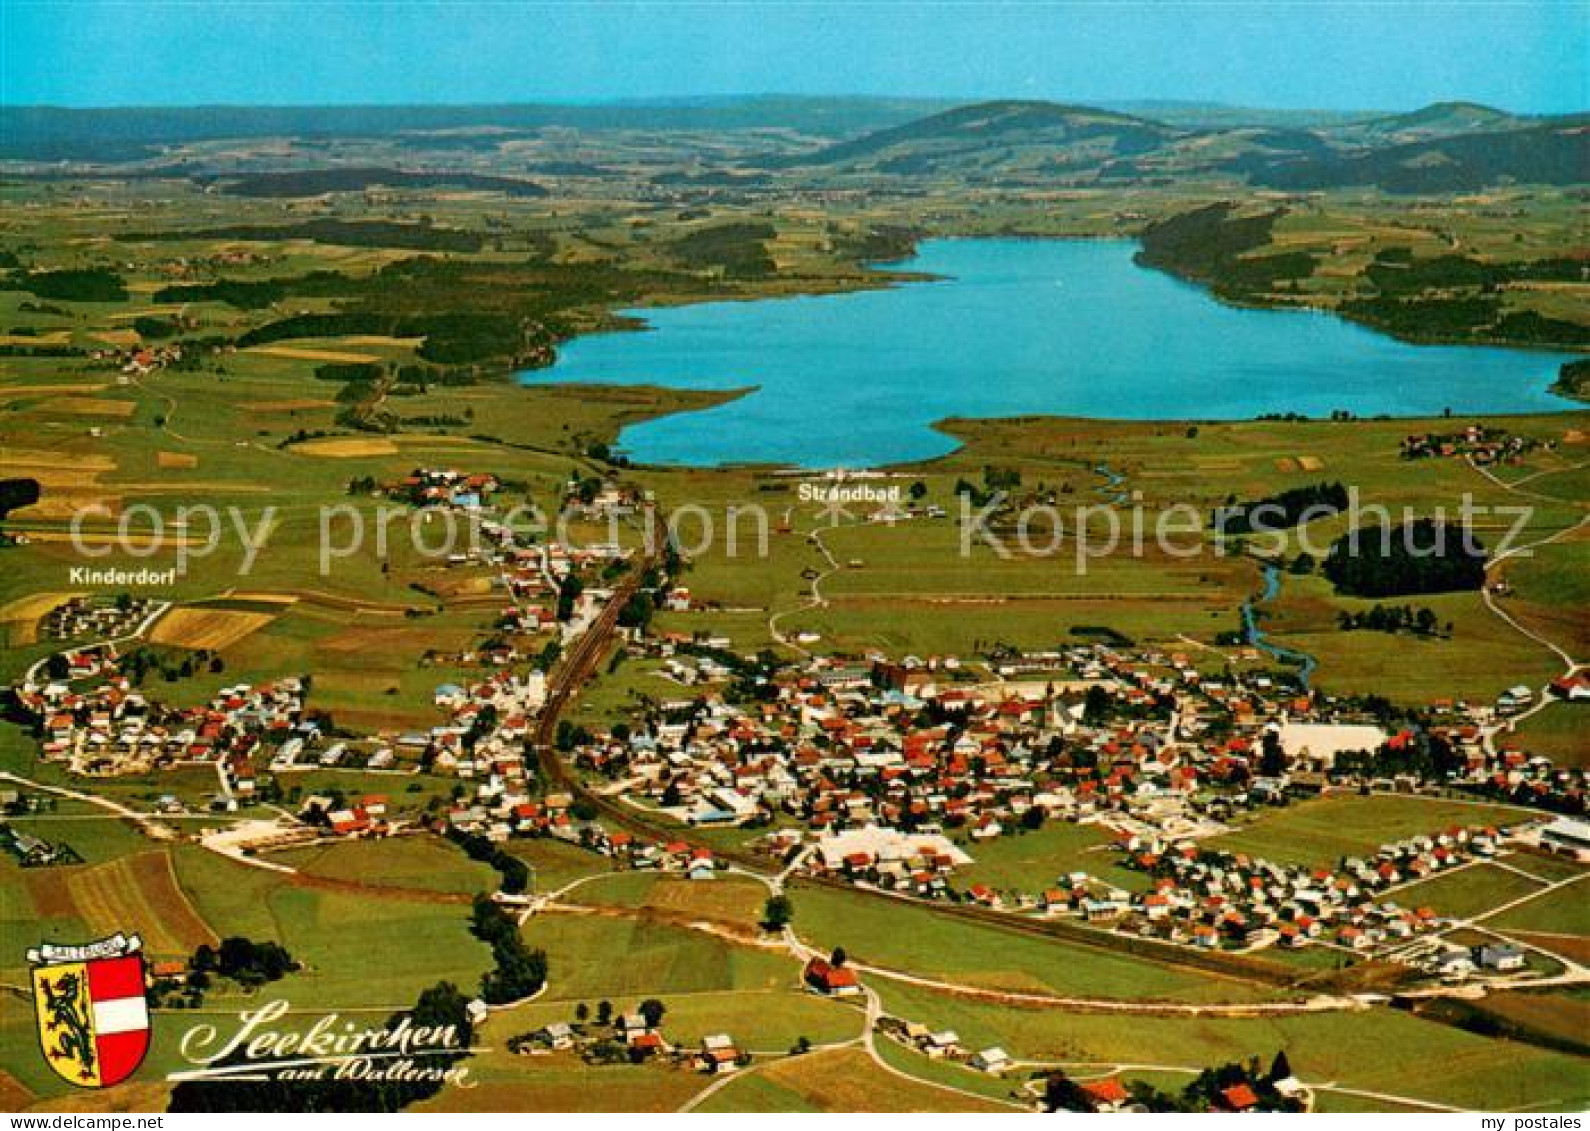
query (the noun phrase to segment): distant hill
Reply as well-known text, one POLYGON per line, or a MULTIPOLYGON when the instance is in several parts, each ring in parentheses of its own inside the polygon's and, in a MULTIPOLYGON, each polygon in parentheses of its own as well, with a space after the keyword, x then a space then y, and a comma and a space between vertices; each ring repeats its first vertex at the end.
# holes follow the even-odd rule
MULTIPOLYGON (((591 130, 637 130, 642 131, 787 129, 818 138, 839 139, 916 119, 950 104, 942 101, 897 98, 776 96, 772 95, 589 105, 523 104, 465 106, 341 106, 261 107, 217 106, 157 108, 74 109, 40 106, 0 106, 0 159, 40 161, 124 162, 148 158, 170 146, 225 139, 286 138, 411 137, 431 132, 490 128, 521 131, 557 127, 591 130)), ((490 141, 476 138, 461 144, 486 145, 490 141)))
POLYGON ((1254 183, 1289 190, 1312 190, 1350 186, 1372 186, 1393 193, 1438 193, 1473 191, 1504 182, 1559 184, 1590 183, 1590 115, 1580 115, 1514 129, 1466 134, 1341 153, 1317 154, 1258 163, 1247 170, 1254 183))
POLYGON ((1538 120, 1512 114, 1506 111, 1472 102, 1441 102, 1410 112, 1387 115, 1339 125, 1330 132, 1338 140, 1358 144, 1390 144, 1414 142, 1477 133, 1501 132, 1536 125, 1538 120))
MULTIPOLYGON (((1285 122, 1209 128, 1175 125, 1113 110, 1034 101, 997 101, 964 106, 768 163, 769 167, 883 177, 961 177, 973 183, 1164 183, 1212 176, 1241 179, 1267 187, 1295 190, 1364 185, 1403 193, 1469 191, 1508 181, 1561 184, 1590 182, 1585 117, 1525 118, 1473 103, 1442 103, 1406 114, 1353 117, 1301 113, 1285 122)), ((1181 107, 1181 122, 1242 116, 1241 109, 1181 107)))
MULTIPOLYGON (((541 190, 526 174, 600 176, 607 170, 640 167, 658 188, 708 191, 766 188, 780 181, 869 183, 923 178, 1004 188, 1236 181, 1290 192, 1363 185, 1399 193, 1463 192, 1506 183, 1590 184, 1590 115, 1535 119, 1470 102, 1439 103, 1406 113, 1345 114, 1326 111, 1259 111, 1195 103, 1145 103, 1174 119, 1047 101, 999 100, 952 107, 930 100, 858 97, 755 96, 591 105, 252 107, 92 110, 0 106, 0 159, 123 166, 118 176, 182 176, 220 184, 225 192, 264 196, 315 195, 382 184, 400 188, 451 184, 533 196, 541 190), (252 152, 231 142, 266 141, 252 152)), ((13 171, 16 176, 71 177, 79 171, 69 166, 13 171)))
POLYGON ((1327 130, 1388 117, 1385 111, 1348 111, 1321 109, 1278 109, 1238 106, 1220 103, 1178 100, 1130 100, 1099 103, 1102 108, 1152 120, 1181 129, 1194 130, 1224 130, 1242 128, 1316 129, 1327 130))
POLYGON ((512 197, 537 197, 547 195, 547 190, 539 184, 523 179, 451 171, 417 172, 381 167, 340 167, 282 172, 244 174, 221 184, 221 191, 231 195, 270 198, 308 197, 335 192, 361 191, 373 187, 402 188, 430 188, 447 186, 468 189, 502 192, 512 197))
POLYGON ((1153 121, 1111 111, 1046 102, 996 101, 965 106, 871 133, 811 153, 783 159, 779 165, 873 170, 895 174, 943 174, 972 169, 1056 168, 1077 164, 1099 164, 1115 157, 1154 150, 1181 132, 1153 121))

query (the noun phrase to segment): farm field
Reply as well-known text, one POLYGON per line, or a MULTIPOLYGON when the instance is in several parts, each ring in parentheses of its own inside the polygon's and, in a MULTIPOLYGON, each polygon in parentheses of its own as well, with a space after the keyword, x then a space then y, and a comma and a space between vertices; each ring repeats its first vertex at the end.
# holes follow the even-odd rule
POLYGON ((583 878, 608 873, 612 865, 605 857, 552 838, 514 838, 505 847, 510 854, 524 861, 532 870, 531 880, 532 890, 538 893, 552 892, 583 878))
POLYGON ((912 1082, 882 1071, 858 1049, 839 1049, 781 1060, 727 1085, 703 1110, 725 1112, 732 1111, 795 1110, 865 1112, 975 1112, 1008 1110, 1004 1105, 937 1088, 926 1082, 912 1082), (743 1109, 737 1097, 743 1087, 747 1094, 743 1109), (793 1093, 795 1103, 786 1106, 785 1093, 793 1093))
POLYGON ((1453 918, 1473 918, 1508 903, 1528 896, 1543 889, 1543 885, 1500 867, 1487 864, 1479 864, 1472 867, 1463 868, 1397 890, 1395 898, 1409 906, 1434 908, 1440 916, 1453 918))
POLYGON ((566 897, 569 902, 600 906, 609 905, 659 913, 668 918, 700 919, 724 923, 742 930, 754 930, 760 920, 767 891, 765 886, 753 880, 730 876, 707 881, 698 881, 644 872, 614 873, 583 885, 566 897))
POLYGON ((1011 1010, 889 982, 877 985, 890 1012, 935 1027, 951 1027, 973 1048, 999 1042, 1015 1058, 1098 1065, 1102 1071, 1119 1064, 1173 1064, 1200 1066, 1258 1055, 1266 1059, 1285 1047, 1295 1072, 1304 1080, 1477 1110, 1577 1110, 1590 1099, 1582 1058, 1512 1042, 1493 1040, 1387 1009, 1258 1020, 1135 1018, 1127 1025, 1118 1017, 1056 1010, 1011 1010))
POLYGON ((468 859, 460 849, 426 834, 370 840, 344 840, 271 854, 271 861, 290 866, 308 875, 346 881, 375 888, 388 887, 461 894, 494 890, 499 880, 495 872, 485 864, 468 859))
POLYGON ((910 974, 959 982, 989 989, 1126 1000, 1216 1002, 1263 1000, 1266 991, 1252 984, 1103 949, 1032 937, 993 927, 959 921, 910 902, 865 896, 799 883, 790 892, 795 909, 793 927, 802 941, 819 949, 843 948, 852 960, 910 974))
POLYGON ((274 613, 220 608, 187 607, 174 609, 163 616, 151 629, 148 638, 152 644, 173 645, 191 649, 224 650, 232 647, 272 621, 274 613))
POLYGON ((793 959, 780 952, 728 941, 722 937, 680 927, 634 919, 628 913, 611 915, 542 913, 530 918, 521 931, 527 945, 546 951, 551 971, 548 993, 560 998, 596 1000, 605 997, 613 1000, 706 991, 783 989, 796 985, 800 969, 793 959))
POLYGON ((1235 832, 1211 839, 1207 845, 1224 851, 1249 853, 1279 862, 1303 865, 1332 865, 1342 856, 1372 854, 1379 846, 1421 835, 1431 835, 1455 827, 1505 826, 1531 818, 1526 810, 1405 795, 1378 795, 1369 797, 1344 796, 1297 802, 1280 809, 1263 811, 1235 832))
POLYGON ((1493 1018, 1521 1033, 1541 1037, 1586 1056, 1587 1037, 1590 1033, 1590 1002, 1582 992, 1568 990, 1555 992, 1502 991, 1489 994, 1473 1006, 1481 1017, 1493 1018))
POLYGON ((1555 703, 1527 719, 1514 730, 1520 743, 1549 757, 1559 765, 1580 767, 1590 763, 1590 743, 1585 740, 1586 731, 1590 726, 1583 704, 1555 703))
POLYGON ((382 896, 376 891, 361 894, 297 886, 291 876, 229 862, 197 848, 177 856, 177 873, 191 902, 221 936, 236 934, 281 942, 304 968, 280 982, 281 995, 331 1007, 404 1007, 435 981, 445 978, 461 986, 474 987, 490 963, 487 948, 469 934, 468 906, 457 902, 431 902, 382 896), (370 955, 383 955, 381 963, 372 965, 370 955))
POLYGON ((155 850, 122 857, 108 863, 73 870, 64 878, 67 897, 77 916, 96 939, 136 929, 151 956, 167 958, 185 957, 201 944, 215 945, 218 939, 212 928, 199 916, 178 885, 168 850, 155 850))
POLYGON ((1029 1073, 1019 1068, 1001 1076, 994 1076, 957 1062, 931 1058, 888 1037, 881 1036, 874 1042, 880 1057, 893 1068, 919 1079, 983 1097, 989 1100, 1008 1104, 1022 1102, 1021 1086, 1029 1073))
POLYGON ((1581 938, 1590 937, 1590 901, 1587 897, 1589 874, 1582 873, 1572 886, 1564 886, 1501 913, 1487 923, 1499 929, 1577 936, 1581 938))
POLYGON ((453 904, 431 904, 369 897, 283 886, 268 896, 269 913, 280 925, 280 939, 305 969, 280 982, 280 993, 290 1000, 297 996, 319 1007, 406 1008, 423 990, 441 979, 472 988, 490 965, 488 949, 468 933, 467 908, 453 904))
POLYGON ((705 1085, 705 1077, 685 1069, 667 1069, 654 1065, 608 1065, 592 1067, 568 1052, 535 1059, 514 1056, 499 1048, 491 1054, 470 1058, 471 1078, 481 1085, 473 1089, 447 1088, 412 1109, 421 1112, 513 1111, 558 1113, 599 1112, 673 1112, 705 1085))
POLYGON ((983 884, 997 890, 1035 895, 1056 885, 1060 877, 1079 870, 1125 890, 1141 890, 1148 886, 1149 876, 1120 866, 1121 855, 1112 849, 1114 837, 1100 826, 1051 821, 1034 831, 1022 830, 964 846, 974 862, 957 873, 964 885, 983 884))

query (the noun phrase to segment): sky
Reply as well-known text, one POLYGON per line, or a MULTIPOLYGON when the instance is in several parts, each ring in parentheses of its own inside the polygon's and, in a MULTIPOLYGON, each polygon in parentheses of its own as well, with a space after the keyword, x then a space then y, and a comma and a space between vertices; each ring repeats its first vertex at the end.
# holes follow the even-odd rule
POLYGON ((1160 0, 1050 0, 1021 3, 951 0, 658 0, 649 4, 590 0, 0 0, 0 103, 75 106, 246 104, 577 102, 751 93, 900 95, 957 99, 1020 97, 1082 102, 1171 99, 1281 108, 1408 109, 1443 100, 1472 100, 1526 113, 1570 112, 1590 107, 1590 0, 1160 0))

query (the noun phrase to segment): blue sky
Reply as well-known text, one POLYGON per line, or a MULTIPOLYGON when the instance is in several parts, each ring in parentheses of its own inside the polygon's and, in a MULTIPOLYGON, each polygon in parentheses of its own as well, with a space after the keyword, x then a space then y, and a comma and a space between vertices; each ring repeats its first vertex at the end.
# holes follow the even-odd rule
POLYGON ((1579 110, 1590 104, 1590 1, 1185 0, 1055 0, 1039 3, 879 0, 846 3, 704 0, 645 3, 436 0, 151 0, 0 0, 0 103, 82 106, 137 105, 585 101, 728 93, 870 93, 970 99, 1001 96, 1070 100, 1181 99, 1296 108, 1410 108, 1438 100, 1469 99, 1528 113, 1579 110))

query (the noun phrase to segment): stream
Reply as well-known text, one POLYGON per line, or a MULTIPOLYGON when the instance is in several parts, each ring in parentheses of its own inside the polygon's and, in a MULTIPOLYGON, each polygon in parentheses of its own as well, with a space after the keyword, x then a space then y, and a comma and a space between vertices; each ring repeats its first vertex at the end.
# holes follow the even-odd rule
POLYGON ((1290 665, 1296 665, 1299 679, 1304 688, 1308 688, 1317 660, 1311 655, 1273 643, 1259 626, 1257 610, 1259 606, 1275 599, 1281 591, 1281 569, 1269 564, 1263 566, 1264 589, 1258 597, 1250 599, 1242 605, 1241 611, 1246 642, 1277 660, 1290 665))

